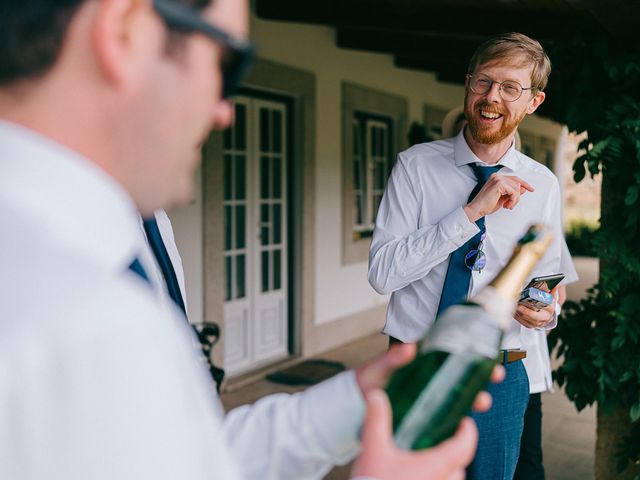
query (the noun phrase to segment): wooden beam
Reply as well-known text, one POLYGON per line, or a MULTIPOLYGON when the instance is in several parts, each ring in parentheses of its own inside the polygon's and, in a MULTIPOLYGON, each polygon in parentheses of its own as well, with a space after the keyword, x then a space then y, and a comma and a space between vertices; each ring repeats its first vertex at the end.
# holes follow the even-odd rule
POLYGON ((576 14, 565 10, 551 13, 547 9, 536 11, 528 7, 526 11, 518 11, 513 8, 499 8, 495 5, 489 8, 474 6, 468 7, 432 6, 424 2, 417 2, 411 10, 399 7, 394 8, 393 3, 385 3, 385 8, 375 4, 368 4, 354 0, 326 0, 322 2, 303 2, 299 0, 255 0, 257 17, 265 19, 331 25, 342 27, 384 29, 400 31, 423 32, 447 36, 453 33, 476 39, 507 31, 519 31, 539 40, 551 39, 569 23, 576 20, 576 14))
POLYGON ((458 60, 468 61, 477 47, 481 43, 481 39, 474 39, 455 37, 444 37, 421 33, 409 33, 386 30, 358 28, 337 28, 336 45, 341 48, 400 54, 404 56, 415 57, 422 56, 436 60, 440 59, 444 61, 452 57, 458 60))

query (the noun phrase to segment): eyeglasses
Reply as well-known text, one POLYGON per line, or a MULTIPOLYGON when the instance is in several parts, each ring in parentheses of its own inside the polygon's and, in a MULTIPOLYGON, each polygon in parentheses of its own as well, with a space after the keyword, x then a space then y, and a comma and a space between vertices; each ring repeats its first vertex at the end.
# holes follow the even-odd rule
POLYGON ((474 271, 481 272, 486 265, 486 255, 482 250, 484 241, 486 237, 486 233, 483 233, 480 239, 480 241, 476 249, 473 249, 466 254, 464 260, 465 264, 470 270, 474 271))
POLYGON ((197 9, 189 5, 178 3, 173 0, 153 0, 154 9, 164 21, 168 28, 176 31, 188 33, 195 32, 201 33, 222 45, 226 51, 223 56, 221 64, 223 81, 222 98, 227 99, 233 95, 246 76, 255 56, 255 50, 251 43, 242 39, 235 38, 204 20, 197 9))
POLYGON ((477 94, 485 94, 490 91, 494 83, 498 85, 501 98, 505 101, 512 102, 519 99, 525 90, 532 90, 536 87, 531 87, 525 88, 517 82, 512 80, 507 80, 503 82, 498 82, 483 74, 467 74, 468 84, 471 91, 477 94))

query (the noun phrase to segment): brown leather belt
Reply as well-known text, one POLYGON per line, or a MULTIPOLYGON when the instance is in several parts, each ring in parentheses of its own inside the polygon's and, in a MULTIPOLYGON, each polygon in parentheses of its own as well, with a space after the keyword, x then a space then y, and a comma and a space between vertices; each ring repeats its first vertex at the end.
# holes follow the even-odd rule
POLYGON ((506 365, 526 358, 527 355, 525 350, 517 349, 513 349, 509 350, 502 350, 500 351, 502 358, 502 363, 506 365))

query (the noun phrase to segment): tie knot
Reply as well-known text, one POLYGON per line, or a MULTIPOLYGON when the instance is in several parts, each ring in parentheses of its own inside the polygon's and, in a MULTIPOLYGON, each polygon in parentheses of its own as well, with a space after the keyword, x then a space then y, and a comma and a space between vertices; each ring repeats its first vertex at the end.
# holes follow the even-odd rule
POLYGON ((476 163, 469 164, 470 165, 476 176, 478 183, 482 185, 487 181, 492 174, 498 172, 502 167, 502 165, 488 166, 482 166, 476 163))

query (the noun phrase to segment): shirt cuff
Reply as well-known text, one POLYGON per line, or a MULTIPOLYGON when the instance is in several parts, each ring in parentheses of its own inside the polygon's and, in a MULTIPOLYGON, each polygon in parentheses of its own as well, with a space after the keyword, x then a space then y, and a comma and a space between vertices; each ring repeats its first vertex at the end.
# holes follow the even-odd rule
POLYGON ((475 223, 470 221, 462 207, 460 207, 455 210, 443 218, 439 223, 440 227, 450 241, 455 244, 456 248, 463 245, 480 231, 479 227, 475 223))
POLYGON ((320 438, 326 449, 331 452, 336 464, 345 464, 354 458, 360 449, 360 432, 366 408, 365 400, 357 384, 354 371, 348 371, 335 376, 330 379, 308 389, 305 393, 310 408, 323 414, 317 416, 316 428, 320 438))

